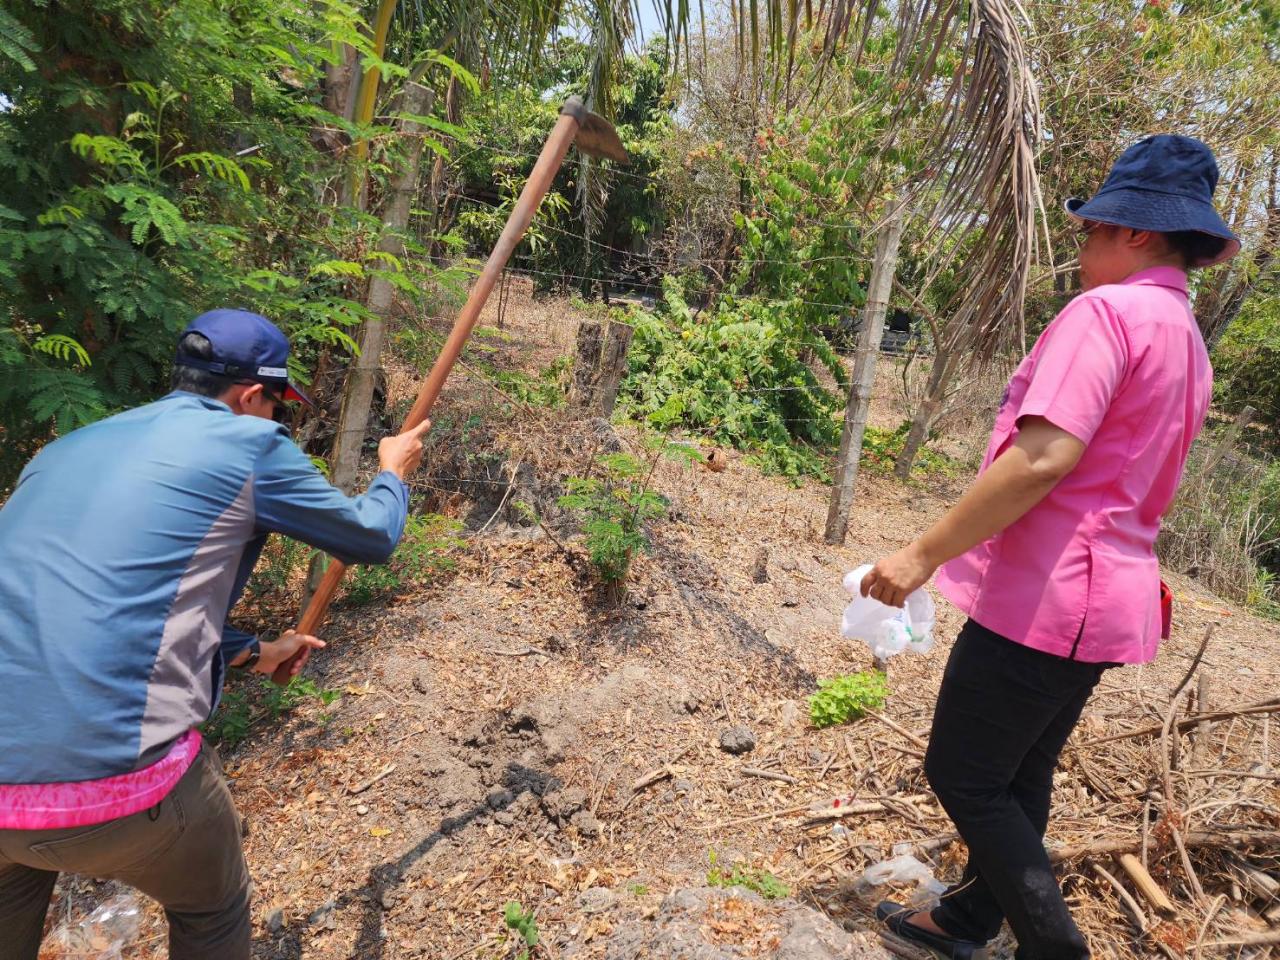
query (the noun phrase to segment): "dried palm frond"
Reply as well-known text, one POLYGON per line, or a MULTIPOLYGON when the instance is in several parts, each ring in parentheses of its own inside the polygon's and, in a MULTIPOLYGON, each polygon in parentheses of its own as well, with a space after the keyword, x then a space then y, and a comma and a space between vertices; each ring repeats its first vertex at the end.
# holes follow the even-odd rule
MULTIPOLYGON (((1039 95, 1024 37, 1031 24, 1018 0, 901 0, 890 7, 896 44, 891 68, 907 92, 897 103, 888 144, 927 107, 941 102, 944 122, 925 132, 926 174, 911 184, 884 183, 878 186, 915 193, 914 213, 930 223, 922 259, 935 265, 917 292, 921 294, 954 265, 964 248, 957 240, 978 230, 977 255, 965 255, 955 293, 945 308, 951 349, 988 357, 1004 342, 1023 335, 1023 311, 1029 271, 1039 252, 1037 221, 1044 217, 1035 159, 1041 136, 1039 95), (948 77, 939 72, 948 61, 956 64, 948 77)), ((835 0, 818 8, 817 21, 823 31, 823 60, 829 65, 847 57, 860 62, 875 35, 882 6, 875 0, 835 0)), ((792 5, 786 27, 770 34, 771 50, 793 42, 800 9, 792 5)))

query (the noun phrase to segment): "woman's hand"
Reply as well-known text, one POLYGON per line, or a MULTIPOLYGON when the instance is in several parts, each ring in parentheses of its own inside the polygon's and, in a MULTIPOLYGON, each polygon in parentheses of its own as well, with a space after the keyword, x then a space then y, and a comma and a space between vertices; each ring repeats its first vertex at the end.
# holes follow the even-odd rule
POLYGON ((918 540, 893 554, 880 560, 863 579, 860 586, 861 596, 874 598, 887 605, 900 608, 904 606, 907 596, 928 582, 938 565, 926 556, 918 540))
POLYGON ((275 670, 302 649, 302 655, 291 665, 290 676, 296 676, 306 664, 313 649, 321 649, 326 646, 325 642, 313 636, 300 634, 291 629, 286 631, 275 641, 260 641, 260 657, 254 668, 258 672, 268 675, 274 674, 275 670))

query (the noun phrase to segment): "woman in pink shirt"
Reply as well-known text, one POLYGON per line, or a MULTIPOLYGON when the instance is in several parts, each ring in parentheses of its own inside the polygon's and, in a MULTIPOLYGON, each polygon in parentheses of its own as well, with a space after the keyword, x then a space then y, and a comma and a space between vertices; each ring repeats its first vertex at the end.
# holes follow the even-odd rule
POLYGON ((1017 370, 1006 391, 980 476, 964 497, 919 539, 878 563, 863 581, 862 592, 898 607, 941 566, 937 587, 969 617, 950 654, 939 693, 924 770, 970 852, 964 876, 930 913, 882 903, 877 913, 895 933, 959 960, 966 960, 997 934, 1006 918, 1018 941, 1017 960, 1083 960, 1089 947, 1071 918, 1043 845, 1057 758, 1103 670, 1117 664, 1146 662, 1155 656, 1161 630, 1155 539, 1209 405, 1212 375, 1208 355, 1187 298, 1186 270, 1223 262, 1241 246, 1211 205, 1219 171, 1208 147, 1189 137, 1160 134, 1125 150, 1094 199, 1067 201, 1068 212, 1081 226, 1080 276, 1083 291, 1055 318, 1017 370))

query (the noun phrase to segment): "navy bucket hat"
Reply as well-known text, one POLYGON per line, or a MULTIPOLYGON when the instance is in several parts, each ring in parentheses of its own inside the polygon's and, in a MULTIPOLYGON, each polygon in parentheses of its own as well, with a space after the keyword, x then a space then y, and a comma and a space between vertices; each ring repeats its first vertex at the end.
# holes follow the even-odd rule
POLYGON ((1163 134, 1149 137, 1131 146, 1118 158, 1098 193, 1088 201, 1073 197, 1065 202, 1066 212, 1077 222, 1092 221, 1136 229, 1162 232, 1197 231, 1226 241, 1224 248, 1217 256, 1192 263, 1193 267, 1206 267, 1228 260, 1239 252, 1241 244, 1214 208, 1212 199, 1219 177, 1219 170, 1210 148, 1193 137, 1163 134))
POLYGON ((277 326, 259 314, 239 309, 216 309, 197 316, 182 333, 183 338, 190 333, 199 333, 210 341, 213 356, 207 360, 178 353, 174 360, 176 364, 204 370, 240 381, 252 381, 276 388, 284 399, 314 406, 308 396, 289 379, 287 367, 290 347, 287 337, 277 326))

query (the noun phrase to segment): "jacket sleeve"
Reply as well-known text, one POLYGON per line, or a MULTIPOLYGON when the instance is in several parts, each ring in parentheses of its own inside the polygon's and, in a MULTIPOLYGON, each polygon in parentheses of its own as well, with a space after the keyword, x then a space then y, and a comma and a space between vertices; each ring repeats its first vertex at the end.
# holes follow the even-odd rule
POLYGON ((385 471, 377 476, 363 495, 350 498, 330 484, 282 428, 272 436, 256 465, 253 487, 256 520, 259 532, 278 532, 328 552, 346 563, 383 563, 390 557, 403 533, 408 511, 408 487, 395 474, 385 471))
POLYGON ((221 640, 221 653, 228 664, 252 642, 256 639, 255 635, 240 630, 227 623, 223 628, 221 640))
MULTIPOLYGON (((266 534, 260 534, 247 544, 241 558, 233 584, 228 606, 228 614, 238 603, 261 554, 267 538, 266 534)), ((225 662, 229 663, 256 638, 253 634, 247 633, 232 626, 229 621, 224 623, 221 639, 220 649, 225 662)))

